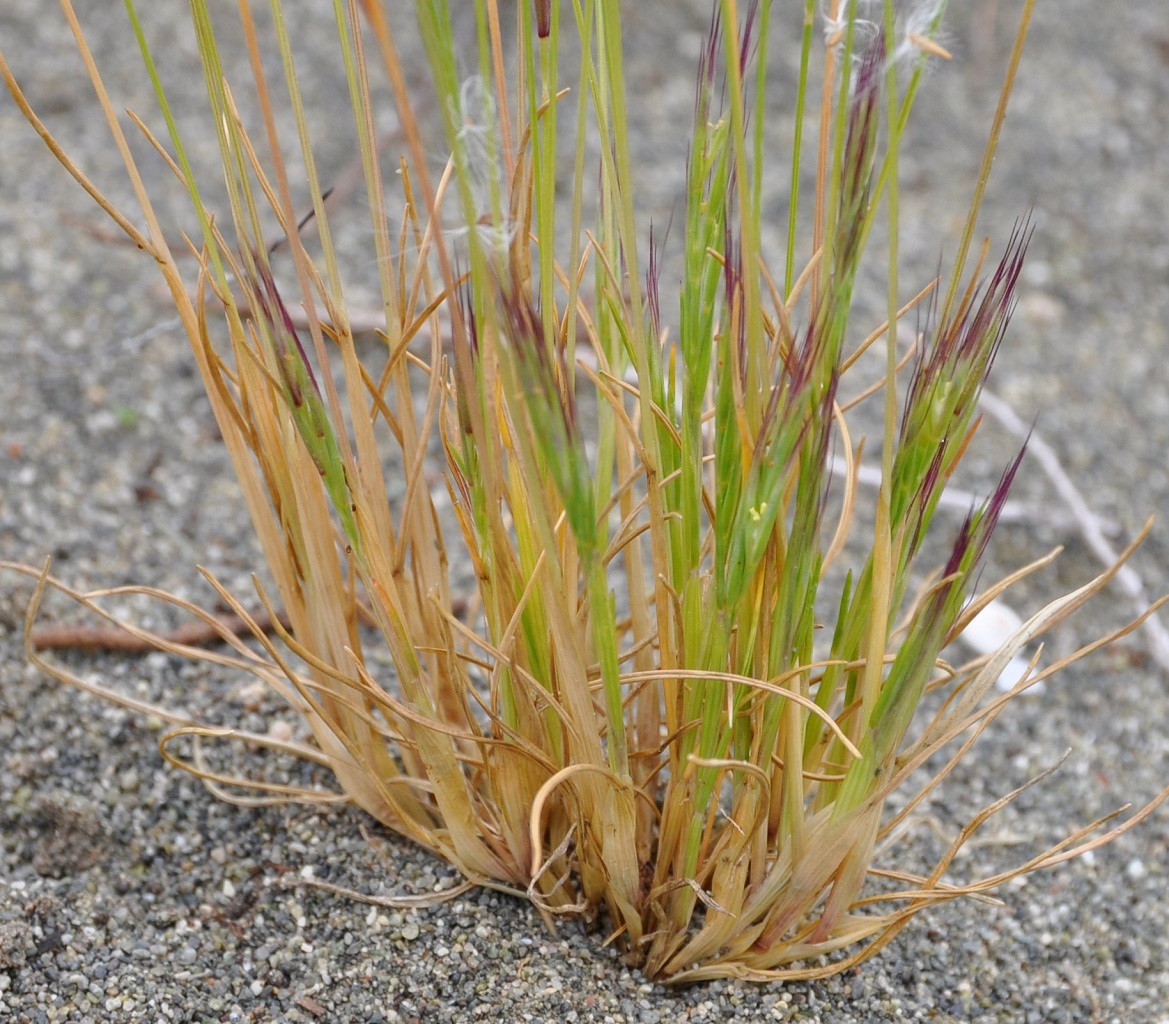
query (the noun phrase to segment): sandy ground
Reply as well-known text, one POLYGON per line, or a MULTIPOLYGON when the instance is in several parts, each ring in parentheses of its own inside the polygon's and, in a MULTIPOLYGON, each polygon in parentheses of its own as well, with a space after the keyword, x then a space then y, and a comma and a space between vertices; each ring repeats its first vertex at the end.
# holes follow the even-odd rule
MULTIPOLYGON (((230 808, 163 764, 154 747, 159 724, 76 695, 26 667, 20 644, 27 585, 0 575, 0 1016, 10 1020, 179 1021, 672 1021, 677 1020, 1169 1022, 1168 810, 1107 849, 1006 889, 998 906, 963 903, 928 914, 861 971, 821 983, 780 988, 721 983, 677 992, 652 986, 571 926, 552 938, 525 906, 494 894, 469 894, 432 911, 391 912, 279 883, 292 867, 376 893, 425 892, 454 883, 448 868, 389 835, 365 840, 361 815, 345 810, 230 808)), ((3 99, 0 111, 0 558, 39 562, 51 554, 56 572, 79 588, 142 582, 207 601, 196 562, 243 591, 259 557, 183 338, 169 323, 149 260, 88 230, 106 225, 3 99)), ((989 192, 984 229, 1002 240, 1028 208, 1036 224, 1018 313, 991 384, 1051 445, 1094 510, 1114 525, 1117 544, 1168 505, 1169 379, 1169 22, 1162 0, 1137 0, 1107 15, 1092 0, 1042 0, 989 192)), ((1004 867, 1122 803, 1148 801, 1169 781, 1167 680, 1139 633, 1102 652, 1008 714, 929 809, 947 830, 1071 750, 1063 769, 1017 802, 955 868, 966 878, 1004 867)), ((1015 1, 952 4, 952 61, 928 80, 903 167, 906 275, 925 275, 954 244, 1006 56, 1015 1)), ((628 33, 649 213, 666 218, 680 183, 693 55, 706 19, 700 4, 630 4, 628 33)), ((8 0, 0 11, 0 43, 32 98, 94 177, 122 201, 129 199, 58 12, 35 0, 8 0)), ((272 706, 231 675, 167 658, 66 653, 64 665, 134 693, 260 723, 272 706)), ((1001 569, 1065 543, 1063 560, 1020 592, 1022 612, 1088 579, 1098 568, 1035 462, 1025 462, 1019 495, 1042 510, 1003 529, 993 557, 1001 569)), ((150 95, 116 9, 87 20, 119 104, 150 112, 150 95)), ((181 3, 151 5, 151 32, 169 56, 163 74, 191 110, 199 87, 181 3)), ((1130 614, 1123 594, 1111 592, 1052 639, 1051 651, 1063 652, 1130 614)), ((1169 591, 1169 522, 1158 522, 1135 564, 1152 593, 1169 591)), ((310 104, 325 125, 343 96, 325 58, 305 75, 310 104)), ((990 427, 991 448, 972 467, 972 486, 990 485, 1008 443, 990 427)), ((922 829, 898 860, 919 867, 936 842, 922 829)), ((157 606, 125 600, 120 609, 146 623, 159 622, 157 606)), ((337 169, 346 157, 326 146, 325 163, 337 169)), ((54 603, 46 614, 66 621, 71 609, 54 603)), ((327 52, 330 31, 307 32, 327 52)))

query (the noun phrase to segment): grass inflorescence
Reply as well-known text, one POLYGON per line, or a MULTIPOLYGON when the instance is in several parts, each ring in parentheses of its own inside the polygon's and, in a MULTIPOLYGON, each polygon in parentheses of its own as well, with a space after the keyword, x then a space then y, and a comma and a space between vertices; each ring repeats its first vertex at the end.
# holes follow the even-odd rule
MULTIPOLYGON (((731 975, 767 980, 832 974, 876 952, 921 908, 1003 884, 1015 871, 961 886, 946 877, 956 850, 1007 798, 978 815, 926 877, 892 874, 905 888, 865 895, 876 852, 1015 694, 1059 665, 991 697, 998 675, 1022 646, 1104 587, 1108 573, 1036 614, 995 654, 956 668, 941 653, 1014 577, 968 602, 1022 452, 960 527, 940 565, 919 565, 940 497, 978 427, 977 400, 1009 324, 1031 227, 1024 218, 995 262, 973 244, 975 224, 1032 5, 1028 2, 951 274, 906 291, 898 277, 898 154, 927 62, 946 56, 936 39, 943 3, 848 2, 806 3, 797 22, 778 26, 769 4, 718 0, 698 66, 675 290, 668 285, 660 234, 643 236, 635 185, 621 20, 616 0, 518 3, 509 32, 497 0, 476 0, 476 74, 465 77, 447 4, 417 0, 416 13, 449 160, 437 174, 388 8, 372 0, 336 0, 337 56, 348 82, 382 314, 376 349, 358 344, 348 310, 350 267, 338 253, 281 3, 271 3, 271 38, 262 45, 249 3, 240 0, 236 25, 203 0, 190 3, 226 185, 226 209, 211 210, 132 0, 126 6, 162 111, 163 134, 134 119, 189 194, 198 227, 192 276, 172 251, 69 0, 63 4, 142 209, 142 223, 114 208, 55 144, 1 61, 8 88, 62 161, 161 270, 189 339, 278 593, 262 593, 278 635, 218 659, 267 679, 308 722, 312 745, 212 728, 174 716, 163 750, 178 763, 178 739, 234 736, 303 754, 332 768, 347 800, 454 864, 470 881, 525 895, 546 915, 598 918, 650 977, 683 981, 731 975), (768 45, 794 29, 800 50, 793 140, 768 137, 768 45), (879 405, 881 482, 870 514, 857 516, 860 443, 849 427, 863 401, 879 405), (851 317, 863 259, 884 261, 887 321, 859 332, 851 317), (779 171, 791 180, 784 252, 765 252, 762 180, 779 171), (397 152, 378 142, 375 77, 389 88, 400 132, 397 152), (253 80, 229 83, 219 49, 223 32, 243 39, 253 80), (892 818, 884 802, 928 765, 928 781, 892 818), (453 560, 473 567, 474 595, 451 587, 453 560), (394 672, 379 672, 365 650, 384 645, 394 672), (833 452, 842 452, 849 472, 832 484, 833 452), (880 222, 887 250, 867 253, 880 222), (278 83, 292 121, 277 116, 278 83)), ((1051 865, 1119 834, 1148 810, 1102 836, 1085 829, 1017 870, 1051 865)), ((323 797, 258 783, 267 799, 323 797)), ((235 783, 190 763, 222 793, 235 783)))

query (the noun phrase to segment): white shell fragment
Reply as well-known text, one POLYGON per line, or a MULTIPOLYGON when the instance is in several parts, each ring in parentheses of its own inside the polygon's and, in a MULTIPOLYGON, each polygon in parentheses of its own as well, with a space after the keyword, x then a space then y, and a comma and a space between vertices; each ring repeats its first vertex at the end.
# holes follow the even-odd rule
MULTIPOLYGON (((1023 625, 1023 621, 1018 614, 1001 600, 992 601, 974 617, 960 635, 959 639, 979 655, 990 655, 997 651, 1023 625)), ((1018 654, 1012 658, 998 678, 996 685, 1000 691, 1005 692, 1013 688, 1027 671, 1029 659, 1018 654)), ((1044 685, 1040 682, 1025 692, 1037 694, 1043 691, 1044 685)))

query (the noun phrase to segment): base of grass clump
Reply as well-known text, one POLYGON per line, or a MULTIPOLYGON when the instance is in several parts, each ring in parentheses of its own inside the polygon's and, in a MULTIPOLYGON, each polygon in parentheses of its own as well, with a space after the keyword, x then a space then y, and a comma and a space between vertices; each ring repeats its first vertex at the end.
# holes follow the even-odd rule
POLYGON ((140 220, 115 209, 59 147, 0 58, 8 90, 61 162, 162 270, 238 477, 277 592, 259 592, 271 633, 217 586, 260 644, 258 652, 193 608, 235 651, 215 654, 131 629, 142 641, 253 674, 273 686, 308 724, 312 744, 207 726, 71 676, 34 650, 31 625, 45 587, 55 586, 100 614, 100 595, 74 593, 42 572, 29 618, 29 657, 58 678, 172 723, 161 750, 229 800, 244 785, 262 800, 345 799, 456 866, 468 880, 530 898, 549 922, 570 915, 597 920, 651 979, 811 978, 841 971, 878 951, 919 911, 1096 848, 1141 820, 1156 803, 1100 835, 1105 818, 1007 873, 960 886, 946 878, 957 850, 1016 790, 976 816, 923 878, 876 868, 875 856, 1014 696, 1099 643, 997 695, 993 684, 1023 646, 1099 593, 1120 565, 1037 613, 994 653, 957 668, 941 657, 979 610, 1037 564, 968 600, 1022 454, 983 504, 971 510, 937 566, 921 565, 936 505, 978 428, 977 401, 1010 320, 1030 229, 1020 224, 997 263, 973 249, 974 230, 1032 4, 1024 16, 954 265, 946 277, 904 290, 898 276, 898 152, 926 62, 937 57, 941 4, 830 3, 821 47, 810 0, 798 25, 801 73, 792 98, 797 136, 778 147, 768 130, 770 5, 720 0, 699 62, 674 306, 663 301, 666 255, 651 234, 647 259, 633 186, 621 25, 616 0, 520 4, 508 33, 495 0, 476 3, 476 75, 462 74, 446 5, 420 0, 416 15, 434 91, 423 104, 401 61, 406 32, 374 1, 338 5, 338 59, 348 85, 373 247, 363 260, 340 255, 299 83, 297 42, 274 1, 269 48, 244 0, 235 26, 201 0, 190 3, 227 192, 222 212, 213 211, 132 0, 126 4, 159 105, 165 140, 134 119, 189 196, 197 232, 189 275, 171 248, 70 3, 64 7, 143 213, 140 220), (221 775, 177 753, 181 739, 235 739, 300 755, 333 770, 341 790, 332 795, 221 775), (873 405, 882 478, 870 516, 859 517, 857 424, 873 405), (761 180, 779 169, 792 184, 783 252, 765 252, 761 180), (885 269, 886 322, 858 332, 850 319, 862 260, 885 269), (382 308, 375 351, 358 348, 348 295, 372 286, 382 308), (441 175, 432 175, 421 108, 435 111, 451 156, 441 175), (391 97, 403 144, 391 156, 376 138, 381 88, 391 97), (814 116, 813 56, 823 65, 814 167, 804 167, 803 123, 814 116), (219 45, 228 32, 243 42, 252 81, 231 80, 219 45), (892 816, 883 808, 925 768, 929 780, 892 816), (473 596, 451 586, 453 564, 473 568, 473 596), (865 255, 872 229, 885 221, 887 248, 865 255), (849 468, 830 501, 833 450, 849 468), (872 874, 904 887, 866 896, 872 874), (371 644, 384 648, 394 671, 380 672, 371 644))

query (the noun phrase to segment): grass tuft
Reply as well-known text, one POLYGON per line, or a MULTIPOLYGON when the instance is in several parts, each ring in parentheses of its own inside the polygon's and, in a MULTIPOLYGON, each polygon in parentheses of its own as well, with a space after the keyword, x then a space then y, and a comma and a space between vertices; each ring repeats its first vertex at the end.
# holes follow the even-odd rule
MULTIPOLYGON (((944 878, 957 850, 1013 793, 976 816, 926 878, 897 874, 905 889, 866 896, 876 853, 1016 694, 1080 654, 991 696, 1009 659, 1103 588, 1121 564, 1034 615, 996 654, 953 668, 941 655, 983 605, 1039 562, 967 605, 1023 452, 959 528, 941 565, 922 565, 939 500, 978 427, 977 403, 1014 309, 1031 223, 1022 219, 985 282, 973 232, 1033 4, 1025 9, 953 271, 906 296, 898 278, 898 152, 927 62, 947 55, 938 40, 943 3, 829 2, 820 43, 813 0, 799 20, 773 25, 770 3, 718 0, 699 59, 678 253, 638 220, 620 8, 616 0, 520 3, 507 30, 497 0, 476 0, 476 75, 463 77, 450 9, 442 0, 417 0, 416 11, 434 102, 425 105, 407 73, 399 28, 380 2, 335 0, 338 63, 346 75, 373 257, 359 266, 339 250, 297 73, 296 46, 278 0, 264 42, 245 0, 236 23, 208 0, 190 0, 227 201, 211 208, 133 1, 125 3, 156 94, 164 135, 134 122, 175 173, 198 223, 192 273, 170 247, 70 0, 62 3, 144 216, 120 212, 88 181, 35 115, 3 57, 0 71, 21 109, 66 167, 160 268, 185 329, 278 592, 259 595, 277 629, 271 638, 219 587, 260 638, 260 654, 223 631, 235 654, 209 654, 153 637, 166 650, 216 660, 269 681, 307 721, 312 745, 204 726, 80 680, 28 650, 51 674, 173 723, 162 747, 172 761, 179 737, 243 739, 293 751, 332 768, 342 794, 290 791, 183 765, 234 799, 345 799, 458 867, 468 880, 528 897, 546 915, 597 918, 649 977, 679 982, 729 975, 760 980, 823 977, 871 957, 919 911, 1092 849, 1142 820, 1155 803, 1100 835, 1086 829, 1006 874, 959 886, 944 878), (799 40, 794 140, 770 138, 768 49, 776 27, 799 40), (879 393, 881 481, 874 504, 860 517, 858 405, 879 393), (863 260, 886 269, 887 323, 861 334, 851 318, 863 260), (762 179, 790 169, 790 210, 782 253, 765 249, 762 179), (382 314, 376 346, 358 342, 349 314, 360 271, 372 265, 382 314), (248 52, 251 81, 229 81, 220 47, 229 32, 248 52), (400 128, 397 147, 384 147, 374 129, 387 90, 400 128), (891 821, 884 802, 927 766, 928 781, 891 821), (813 188, 804 183, 804 121, 818 123, 813 188), (473 595, 451 586, 454 562, 474 569, 473 595), (834 450, 850 467, 840 495, 830 485, 834 450), (449 157, 440 174, 428 159, 439 131, 449 157), (872 378, 865 349, 884 344, 883 372, 872 378), (876 225, 886 226, 887 252, 868 252, 876 225), (388 651, 392 673, 365 654, 376 644, 388 651)), ((96 608, 43 570, 28 622, 48 585, 96 608)))

